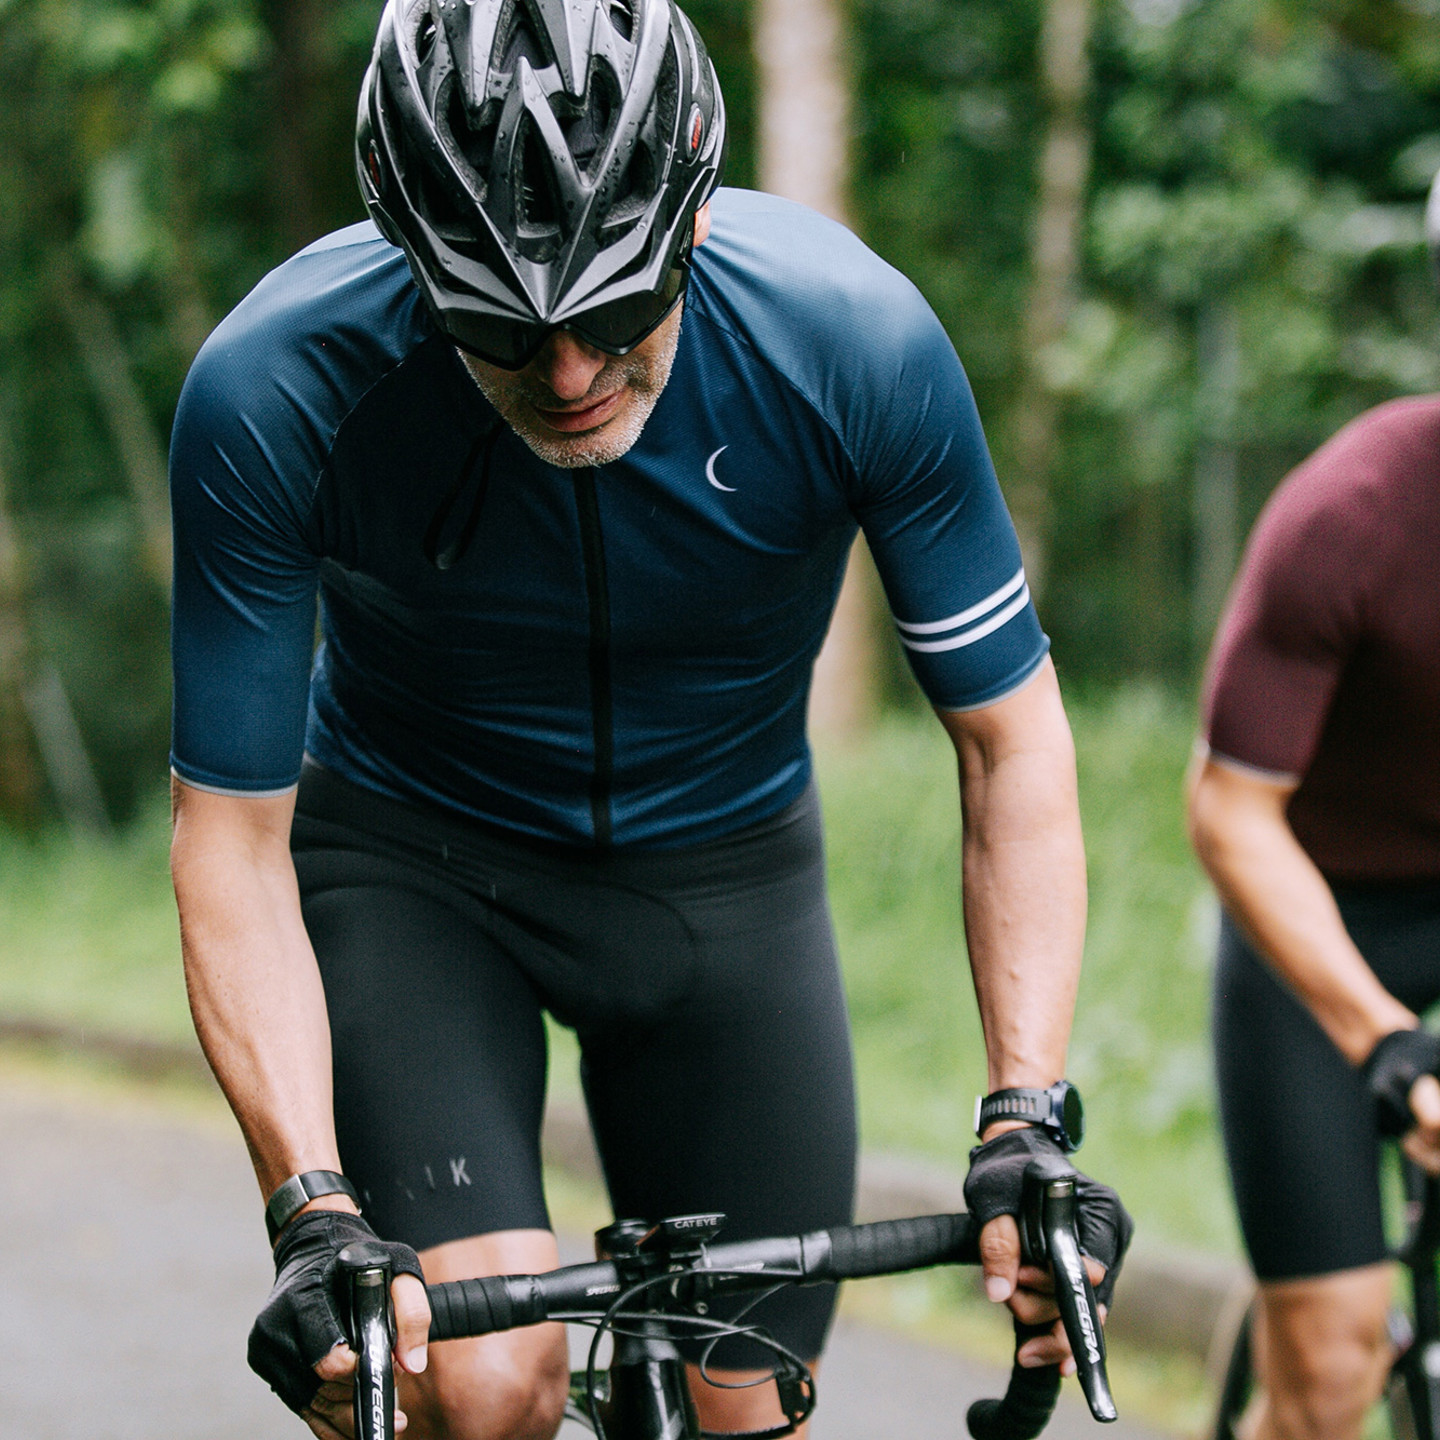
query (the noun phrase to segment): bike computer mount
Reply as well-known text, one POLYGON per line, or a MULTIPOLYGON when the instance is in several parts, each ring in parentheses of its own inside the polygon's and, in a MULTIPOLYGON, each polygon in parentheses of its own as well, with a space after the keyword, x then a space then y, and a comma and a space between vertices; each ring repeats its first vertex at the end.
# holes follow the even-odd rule
MULTIPOLYGON (((773 1380, 784 1422, 764 1430, 743 1432, 743 1440, 777 1440, 794 1433, 813 1411, 816 1399, 813 1376, 805 1364, 776 1343, 761 1327, 730 1321, 710 1321, 707 1296, 724 1275, 696 1265, 725 1222, 725 1214, 709 1213, 669 1217, 658 1222, 629 1219, 617 1221, 595 1233, 596 1257, 614 1263, 621 1279, 620 1293, 593 1341, 583 1384, 572 1387, 572 1407, 602 1440, 610 1430, 627 1435, 668 1435, 724 1440, 733 1433, 701 1430, 687 1382, 685 1362, 673 1338, 679 1330, 702 1339, 741 1333, 774 1353, 773 1380), (595 1358, 601 1336, 608 1328, 615 1342, 606 1385, 596 1373, 595 1358)), ((701 1373, 709 1380, 705 1356, 701 1356, 701 1373)))

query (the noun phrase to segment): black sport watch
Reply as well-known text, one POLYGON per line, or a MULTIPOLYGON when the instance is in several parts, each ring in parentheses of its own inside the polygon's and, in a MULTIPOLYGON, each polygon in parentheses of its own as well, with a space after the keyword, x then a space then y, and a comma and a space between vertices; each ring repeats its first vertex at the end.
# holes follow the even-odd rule
POLYGON ((977 1101, 975 1123, 976 1134, 981 1137, 988 1126, 998 1120, 1017 1120, 1047 1130, 1066 1153, 1079 1149, 1084 1137, 1084 1108, 1079 1090, 1067 1080, 1063 1079, 1046 1089, 1011 1088, 999 1090, 977 1101))

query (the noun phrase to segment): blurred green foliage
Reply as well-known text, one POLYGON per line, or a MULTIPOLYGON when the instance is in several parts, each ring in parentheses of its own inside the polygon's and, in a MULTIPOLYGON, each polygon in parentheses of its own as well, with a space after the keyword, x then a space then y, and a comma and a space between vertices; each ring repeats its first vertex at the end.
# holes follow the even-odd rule
MULTIPOLYGON (((1377 400, 1438 385, 1434 298, 1421 245, 1421 199, 1440 157, 1440 5, 1424 0, 1093 0, 1089 121, 1092 156, 1077 299, 1065 337, 1041 358, 1048 384, 1064 399, 1044 618, 1067 675, 1089 681, 1141 674, 1190 684, 1206 634, 1233 542, 1286 468, 1342 422, 1377 400), (1196 512, 1204 469, 1231 474, 1233 514, 1208 528, 1196 512)), ((143 518, 140 429, 159 452, 187 365, 208 328, 270 267, 317 234, 361 217, 349 150, 355 100, 377 13, 375 0, 0 0, 0 493, 23 551, 20 603, 31 666, 53 665, 63 678, 112 812, 124 817, 164 775, 168 698, 165 607, 143 518), (103 392, 95 373, 119 366, 131 390, 103 392)), ((857 229, 919 284, 943 318, 971 375, 1003 478, 1014 469, 1012 425, 1025 369, 1020 340, 1045 112, 1035 69, 1045 0, 849 0, 854 107, 852 202, 857 229)), ((729 180, 753 184, 755 91, 748 4, 693 0, 689 7, 714 51, 733 117, 729 180)))

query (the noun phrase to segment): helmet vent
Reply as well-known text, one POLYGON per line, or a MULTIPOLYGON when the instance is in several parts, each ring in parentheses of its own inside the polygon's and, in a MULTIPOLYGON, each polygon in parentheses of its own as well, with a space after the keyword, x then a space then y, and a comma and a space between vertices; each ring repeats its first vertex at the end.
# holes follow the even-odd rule
POLYGON ((656 182, 654 159, 646 146, 637 146, 602 223, 600 240, 605 247, 623 237, 643 214, 655 192, 656 182))
POLYGON ((421 16, 414 42, 417 62, 422 67, 428 64, 433 53, 437 36, 437 27, 432 14, 426 9, 421 16))
POLYGON ((559 233, 560 207, 550 163, 543 141, 532 126, 526 126, 521 152, 521 163, 516 195, 520 236, 528 242, 542 242, 529 257, 541 264, 552 255, 559 233))
POLYGON ((482 110, 482 123, 477 126, 472 123, 461 86, 452 75, 446 86, 443 111, 443 129, 456 153, 466 161, 473 182, 483 203, 488 188, 486 182, 493 156, 498 125, 498 110, 492 105, 482 110))
POLYGON ((620 106, 620 98, 615 78, 607 67, 596 66, 592 69, 584 110, 571 119, 559 118, 568 148, 578 169, 589 173, 604 150, 612 129, 614 117, 620 106))
POLYGON ((635 21, 633 0, 609 0, 608 11, 611 26, 622 39, 628 42, 632 39, 635 21))

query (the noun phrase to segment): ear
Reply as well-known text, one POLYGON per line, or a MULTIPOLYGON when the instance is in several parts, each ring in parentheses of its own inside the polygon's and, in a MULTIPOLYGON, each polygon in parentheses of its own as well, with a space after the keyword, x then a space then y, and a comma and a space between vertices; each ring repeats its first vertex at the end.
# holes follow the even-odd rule
POLYGON ((707 200, 703 206, 695 213, 693 242, 693 246, 698 246, 702 244, 709 234, 711 226, 711 203, 707 200))

